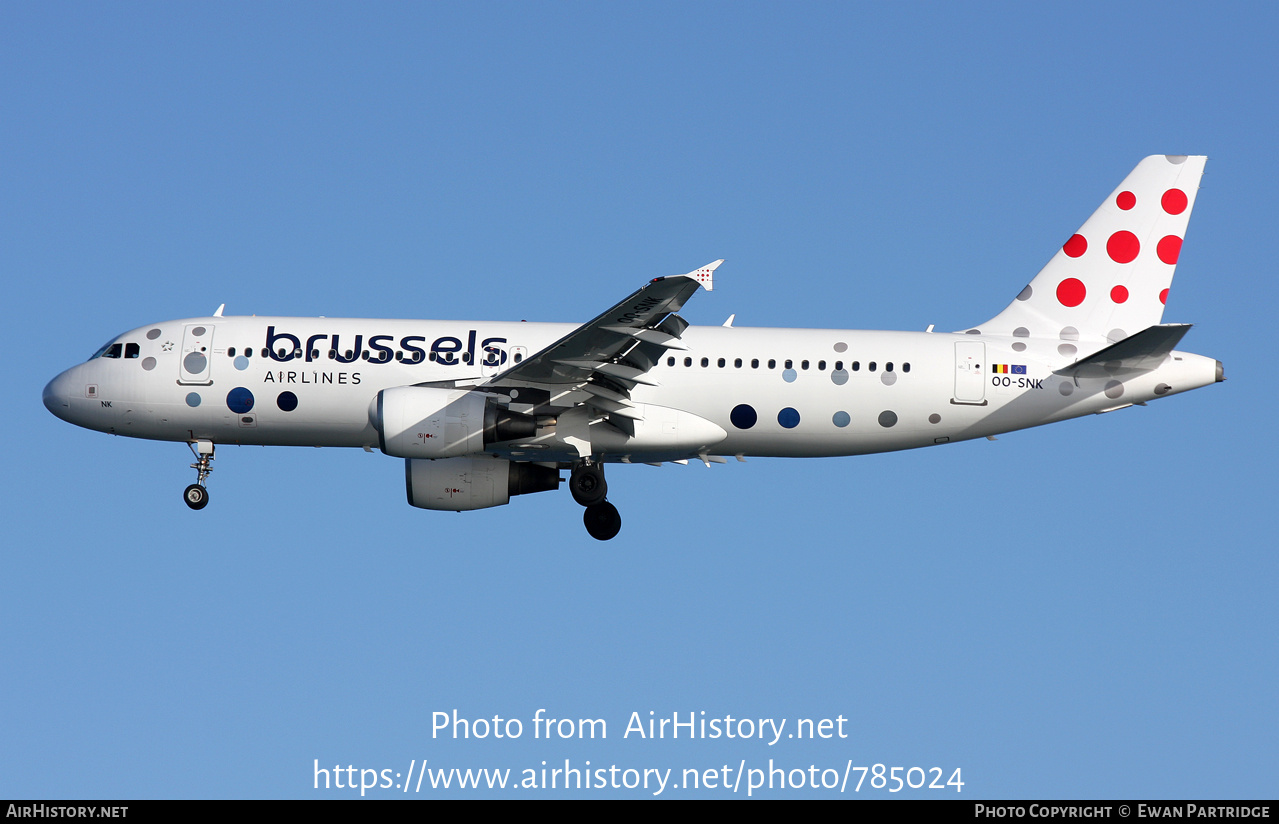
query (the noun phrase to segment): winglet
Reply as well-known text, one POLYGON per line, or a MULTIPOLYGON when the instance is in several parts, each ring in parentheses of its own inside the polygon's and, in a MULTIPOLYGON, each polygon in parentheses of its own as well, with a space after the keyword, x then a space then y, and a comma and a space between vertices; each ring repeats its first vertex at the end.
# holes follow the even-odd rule
POLYGON ((721 259, 686 274, 685 277, 689 277, 694 279, 708 291, 713 291, 713 272, 725 261, 721 259))

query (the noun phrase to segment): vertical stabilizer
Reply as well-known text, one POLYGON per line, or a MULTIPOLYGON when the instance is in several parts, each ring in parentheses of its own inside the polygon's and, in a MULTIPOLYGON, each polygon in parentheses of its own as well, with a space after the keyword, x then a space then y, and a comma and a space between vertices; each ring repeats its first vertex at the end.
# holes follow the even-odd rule
POLYGON ((981 333, 1114 343, 1160 322, 1207 157, 1156 155, 1143 159, 1007 308, 993 319, 977 327, 981 333))

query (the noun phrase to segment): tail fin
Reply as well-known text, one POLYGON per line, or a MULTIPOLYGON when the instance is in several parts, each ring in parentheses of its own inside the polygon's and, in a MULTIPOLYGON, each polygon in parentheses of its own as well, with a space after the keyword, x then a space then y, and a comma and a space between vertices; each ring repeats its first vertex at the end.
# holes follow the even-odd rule
POLYGON ((978 328, 980 333, 1113 343, 1159 323, 1207 158, 1203 156, 1154 156, 1144 158, 1119 186, 1003 312, 978 328))

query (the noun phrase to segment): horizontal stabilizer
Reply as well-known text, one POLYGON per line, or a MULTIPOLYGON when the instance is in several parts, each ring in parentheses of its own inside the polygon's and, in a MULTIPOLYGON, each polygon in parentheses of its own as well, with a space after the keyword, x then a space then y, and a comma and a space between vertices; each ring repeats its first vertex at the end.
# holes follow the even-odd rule
POLYGON ((1105 377, 1153 370, 1161 364, 1189 330, 1192 324, 1162 324, 1148 327, 1142 331, 1107 347, 1062 369, 1056 370, 1054 374, 1070 377, 1105 377))

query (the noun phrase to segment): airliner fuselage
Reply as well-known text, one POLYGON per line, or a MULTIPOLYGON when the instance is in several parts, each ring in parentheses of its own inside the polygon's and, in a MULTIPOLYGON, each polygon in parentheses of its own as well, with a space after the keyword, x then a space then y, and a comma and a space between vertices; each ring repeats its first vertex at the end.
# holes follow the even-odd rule
MULTIPOLYGON (((716 441, 696 444, 714 455, 802 457, 868 454, 975 438, 1123 407, 1203 386, 1218 380, 1216 360, 1176 351, 1159 368, 1122 382, 1104 376, 1079 378, 1054 375, 1053 370, 1072 363, 1078 342, 915 332, 689 326, 680 339, 687 349, 671 351, 647 373, 657 386, 639 385, 631 394, 633 404, 677 409, 717 425, 724 435, 716 441)), ((378 447, 380 438, 369 416, 370 401, 383 389, 425 383, 479 384, 520 354, 539 351, 576 328, 570 324, 259 317, 205 317, 147 325, 121 335, 98 356, 57 376, 46 389, 46 404, 62 418, 90 429, 139 438, 252 445, 378 447), (182 362, 194 352, 206 367, 191 373, 182 362), (197 341, 183 353, 183 338, 197 341), (346 350, 327 348, 334 340, 346 350)), ((578 457, 569 447, 548 437, 537 447, 494 449, 565 462, 578 457)), ((622 447, 600 450, 605 460, 670 460, 690 455, 622 447)))

